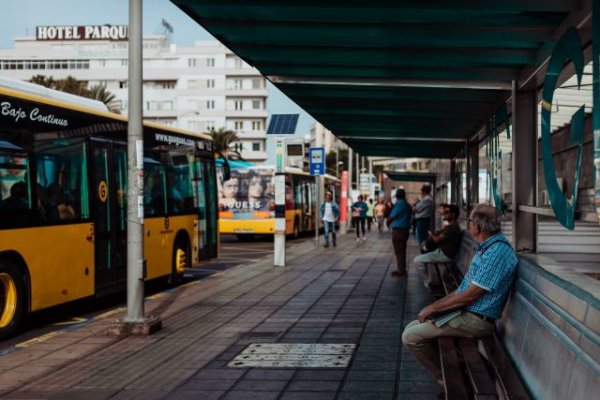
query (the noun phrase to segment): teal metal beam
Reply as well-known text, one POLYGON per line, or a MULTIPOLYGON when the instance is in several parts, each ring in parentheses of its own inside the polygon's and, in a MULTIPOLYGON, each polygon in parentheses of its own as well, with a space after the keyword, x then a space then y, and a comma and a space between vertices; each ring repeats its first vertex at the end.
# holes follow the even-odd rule
POLYGON ((466 49, 480 48, 521 49, 538 50, 544 42, 552 41, 552 30, 545 27, 524 28, 504 26, 489 27, 476 25, 466 26, 452 26, 400 24, 363 26, 357 25, 340 26, 333 24, 324 24, 318 25, 307 22, 289 23, 270 23, 263 25, 254 22, 242 23, 228 20, 222 24, 210 20, 210 32, 218 38, 237 45, 315 46, 328 47, 362 47, 435 49, 461 48, 466 49))
POLYGON ((318 63, 322 65, 401 66, 415 67, 416 66, 433 67, 442 65, 460 67, 506 67, 525 66, 535 61, 535 51, 518 49, 491 49, 483 48, 476 51, 472 49, 426 49, 404 48, 341 47, 333 48, 319 46, 294 46, 252 45, 238 45, 236 51, 239 56, 250 59, 257 64, 273 62, 280 60, 296 64, 305 64, 318 63))
POLYGON ((344 85, 339 84, 333 85, 278 83, 277 86, 285 90, 286 93, 295 96, 311 96, 327 98, 330 97, 339 97, 344 98, 348 97, 361 98, 395 99, 402 100, 455 100, 459 99, 464 102, 475 102, 483 100, 488 101, 494 101, 503 91, 499 90, 493 91, 487 90, 451 88, 409 87, 362 86, 344 85))
POLYGON ((480 20, 467 18, 475 16, 499 16, 512 17, 512 23, 520 23, 523 15, 540 18, 539 13, 568 13, 576 8, 577 2, 566 0, 517 0, 494 2, 472 0, 448 1, 440 0, 423 2, 382 0, 369 2, 366 8, 364 1, 305 1, 299 0, 282 2, 278 0, 249 2, 245 0, 170 0, 185 11, 210 18, 242 15, 265 21, 276 15, 285 20, 296 20, 301 19, 312 20, 357 22, 364 21, 391 21, 401 19, 440 19, 445 21, 453 17, 457 22, 468 23, 480 20))
POLYGON ((377 78, 445 80, 477 81, 500 82, 509 82, 517 77, 519 70, 515 68, 451 68, 441 65, 436 68, 419 68, 375 67, 358 67, 319 65, 316 59, 314 65, 288 64, 283 61, 279 63, 262 63, 260 69, 263 74, 268 75, 284 76, 346 78, 377 78))

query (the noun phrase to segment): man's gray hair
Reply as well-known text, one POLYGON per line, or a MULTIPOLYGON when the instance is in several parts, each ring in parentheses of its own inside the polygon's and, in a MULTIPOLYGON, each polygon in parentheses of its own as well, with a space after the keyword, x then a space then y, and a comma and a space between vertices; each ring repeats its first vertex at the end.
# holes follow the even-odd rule
POLYGON ((470 217, 471 221, 479 226, 482 231, 488 234, 493 235, 499 233, 501 230, 501 224, 500 217, 494 206, 488 205, 477 205, 473 210, 470 217))

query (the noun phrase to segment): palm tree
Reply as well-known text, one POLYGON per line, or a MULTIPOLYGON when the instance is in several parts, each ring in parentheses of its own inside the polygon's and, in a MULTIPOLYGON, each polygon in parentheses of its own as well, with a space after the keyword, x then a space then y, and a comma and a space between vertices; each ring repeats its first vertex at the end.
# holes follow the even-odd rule
POLYGON ((30 82, 41 85, 45 87, 80 96, 101 101, 108 107, 111 112, 120 113, 119 108, 116 103, 116 96, 107 90, 105 86, 100 85, 96 85, 87 90, 85 81, 79 81, 71 75, 63 79, 55 79, 51 76, 38 75, 33 76, 30 80, 30 82))
POLYGON ((32 83, 40 85, 49 88, 54 88, 55 86, 55 81, 53 77, 52 76, 48 77, 44 75, 38 74, 34 76, 29 80, 32 83))
POLYGON ((116 113, 120 113, 119 107, 116 103, 116 96, 112 93, 107 90, 105 86, 101 85, 94 85, 89 90, 89 97, 102 102, 108 107, 110 111, 116 113))
POLYGON ((68 76, 63 79, 55 80, 53 89, 80 96, 85 97, 89 97, 88 95, 89 91, 87 90, 86 85, 84 81, 79 81, 72 76, 68 76))
POLYGON ((218 151, 226 158, 229 158, 230 153, 235 155, 241 160, 241 156, 238 151, 231 149, 233 143, 239 140, 236 132, 232 130, 228 130, 224 128, 220 128, 216 131, 214 128, 210 128, 205 134, 209 135, 213 138, 213 142, 216 149, 218 151))

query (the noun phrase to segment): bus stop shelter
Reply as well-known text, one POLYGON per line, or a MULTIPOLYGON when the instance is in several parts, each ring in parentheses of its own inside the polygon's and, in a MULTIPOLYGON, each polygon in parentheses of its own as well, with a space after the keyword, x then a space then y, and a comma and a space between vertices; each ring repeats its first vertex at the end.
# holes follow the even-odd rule
MULTIPOLYGON (((313 1, 171 0, 251 66, 255 67, 281 90, 348 145, 365 156, 415 157, 452 160, 453 166, 461 159, 466 165, 467 206, 477 201, 479 150, 488 144, 492 149, 501 130, 512 134, 511 196, 512 242, 521 255, 521 274, 517 292, 524 298, 521 311, 536 315, 535 321, 541 321, 539 335, 548 331, 565 336, 562 323, 552 323, 554 316, 581 330, 573 337, 550 345, 584 357, 570 366, 586 378, 599 375, 600 315, 600 287, 590 277, 563 277, 551 263, 537 258, 539 215, 551 215, 567 229, 573 229, 578 190, 568 196, 556 184, 556 169, 567 168, 576 189, 582 165, 580 160, 573 166, 556 166, 552 159, 550 131, 554 89, 576 75, 581 86, 593 87, 593 103, 580 111, 572 107, 571 146, 582 148, 584 130, 591 139, 592 154, 583 154, 596 199, 599 187, 594 168, 600 164, 600 109, 592 106, 600 104, 600 77, 597 48, 592 47, 593 39, 600 40, 600 5, 590 0, 439 1, 416 2, 383 0, 371 1, 313 1), (538 198, 538 171, 542 164, 551 207, 541 207, 538 198), (584 314, 569 313, 569 306, 580 303, 584 314), (549 310, 537 308, 537 304, 555 304, 549 310)), ((528 346, 519 338, 510 339, 510 328, 519 321, 505 321, 508 331, 506 345, 514 362, 524 366, 521 372, 530 389, 542 384, 543 376, 523 349, 528 346)), ((557 378, 552 385, 570 385, 574 376, 562 374, 568 382, 557 378)))

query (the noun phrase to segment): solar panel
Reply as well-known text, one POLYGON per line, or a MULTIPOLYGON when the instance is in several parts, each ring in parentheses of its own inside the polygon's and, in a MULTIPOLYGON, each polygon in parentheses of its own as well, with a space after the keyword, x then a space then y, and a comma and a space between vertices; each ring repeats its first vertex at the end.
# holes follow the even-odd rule
POLYGON ((294 134, 295 132, 299 116, 299 114, 275 114, 271 116, 271 119, 267 131, 267 135, 271 134, 275 135, 294 134))

